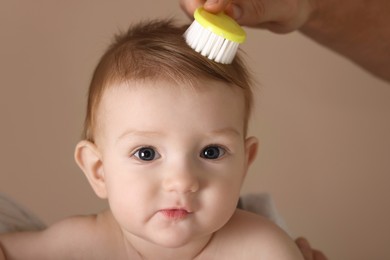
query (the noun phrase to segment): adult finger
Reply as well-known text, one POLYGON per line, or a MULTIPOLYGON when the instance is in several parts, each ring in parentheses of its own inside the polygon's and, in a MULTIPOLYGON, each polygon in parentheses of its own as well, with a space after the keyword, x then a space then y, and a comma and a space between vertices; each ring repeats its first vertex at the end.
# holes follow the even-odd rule
POLYGON ((305 260, 314 260, 313 250, 312 249, 308 241, 304 238, 301 237, 295 240, 295 241, 302 254, 303 255, 305 260))
POLYGON ((205 10, 206 10, 213 13, 217 13, 225 10, 228 5, 231 1, 232 0, 207 0, 204 5, 205 10))
POLYGON ((209 1, 201 0, 180 0, 180 5, 183 11, 185 11, 188 15, 192 17, 194 12, 196 8, 203 6, 205 10, 206 10, 212 13, 217 13, 225 10, 231 1, 232 0, 207 0, 209 1))
POLYGON ((180 0, 180 2, 179 2, 182 9, 190 18, 193 18, 193 16, 195 9, 203 5, 206 2, 203 0, 180 0))
POLYGON ((231 5, 235 7, 231 8, 235 11, 233 17, 242 25, 265 28, 278 33, 284 33, 292 31, 302 26, 308 19, 311 13, 314 9, 312 2, 315 0, 232 0, 231 5))
POLYGON ((328 259, 321 251, 317 250, 313 250, 313 260, 328 260, 328 259))

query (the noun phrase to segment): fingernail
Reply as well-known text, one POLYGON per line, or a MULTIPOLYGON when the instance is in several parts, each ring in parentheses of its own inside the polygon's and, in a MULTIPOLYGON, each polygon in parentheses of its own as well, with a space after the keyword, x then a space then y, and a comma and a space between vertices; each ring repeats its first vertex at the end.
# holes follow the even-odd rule
POLYGON ((233 14, 232 14, 234 19, 237 20, 241 18, 242 13, 242 9, 238 6, 233 4, 232 6, 232 10, 233 14))
POLYGON ((206 1, 207 2, 203 5, 207 7, 210 6, 214 5, 218 3, 218 0, 210 0, 206 1))

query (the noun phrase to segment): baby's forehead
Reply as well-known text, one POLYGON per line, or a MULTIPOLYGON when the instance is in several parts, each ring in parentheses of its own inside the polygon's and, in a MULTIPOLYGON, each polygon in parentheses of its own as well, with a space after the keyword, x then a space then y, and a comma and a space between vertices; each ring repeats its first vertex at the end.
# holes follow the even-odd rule
POLYGON ((232 127, 241 130, 246 123, 246 111, 244 94, 241 88, 220 81, 204 80, 200 80, 193 84, 188 84, 166 80, 138 80, 116 83, 108 86, 102 94, 100 102, 95 113, 95 134, 102 136, 106 136, 110 133, 115 132, 120 128, 124 127, 146 129, 171 129, 170 126, 175 125, 176 129, 183 129, 181 124, 192 125, 199 128, 217 129, 225 127, 232 127))
MULTIPOLYGON (((210 98, 205 102, 210 104, 214 103, 229 104, 229 106, 244 107, 245 100, 243 90, 237 86, 220 81, 201 79, 190 81, 177 81, 162 79, 145 79, 141 80, 132 80, 110 84, 102 93, 96 113, 108 112, 117 106, 124 106, 129 102, 139 104, 138 100, 143 100, 144 104, 140 104, 136 109, 144 109, 148 106, 152 106, 150 102, 156 103, 167 106, 176 106, 180 100, 187 100, 189 105, 196 107, 199 103, 193 100, 205 99, 208 95, 213 97, 213 99, 210 98), (166 104, 166 100, 172 101, 166 104)), ((153 105, 153 107, 158 108, 158 106, 153 105)))
POLYGON ((153 89, 157 90, 162 90, 166 89, 168 91, 175 90, 176 94, 189 95, 194 95, 212 90, 218 92, 233 91, 237 93, 237 101, 241 100, 241 94, 243 93, 243 89, 232 83, 228 83, 223 81, 219 81, 200 77, 196 79, 187 78, 189 79, 161 78, 134 79, 123 81, 117 81, 107 85, 104 90, 101 96, 101 101, 107 96, 114 96, 117 94, 123 93, 123 91, 132 93, 136 94, 138 90, 153 89))

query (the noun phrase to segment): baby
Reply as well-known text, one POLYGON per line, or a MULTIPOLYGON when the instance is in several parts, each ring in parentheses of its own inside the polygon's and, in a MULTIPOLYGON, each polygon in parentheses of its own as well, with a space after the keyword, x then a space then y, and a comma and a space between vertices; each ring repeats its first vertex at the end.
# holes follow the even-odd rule
POLYGON ((252 104, 251 81, 239 56, 229 65, 222 65, 208 60, 187 46, 182 36, 186 28, 177 27, 170 21, 161 20, 138 24, 125 33, 118 36, 103 56, 96 68, 90 85, 83 141, 79 142, 75 150, 75 158, 98 197, 109 200, 109 209, 96 215, 75 217, 64 220, 42 231, 7 234, 0 236, 0 259, 154 259, 160 260, 169 259, 244 259, 289 260, 304 259, 293 241, 280 229, 260 216, 236 209, 241 187, 249 167, 255 158, 258 146, 257 138, 247 136, 248 121, 252 104))

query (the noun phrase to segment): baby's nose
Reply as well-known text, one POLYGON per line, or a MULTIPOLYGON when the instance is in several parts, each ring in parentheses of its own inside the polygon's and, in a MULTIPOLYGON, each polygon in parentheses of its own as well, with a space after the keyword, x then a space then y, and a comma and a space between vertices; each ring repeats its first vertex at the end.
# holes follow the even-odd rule
POLYGON ((198 191, 199 187, 199 179, 193 166, 188 162, 181 162, 174 164, 168 168, 164 174, 165 176, 163 182, 163 188, 167 191, 172 192, 185 193, 189 193, 198 191))

